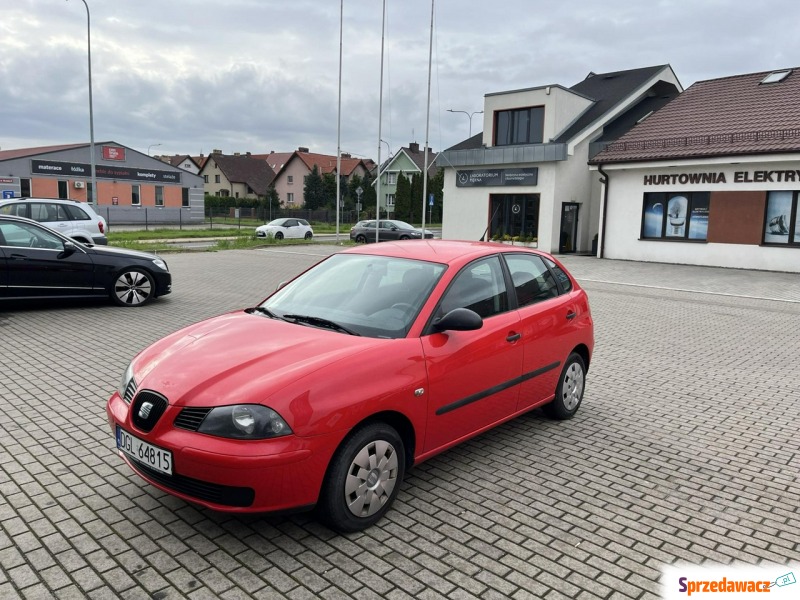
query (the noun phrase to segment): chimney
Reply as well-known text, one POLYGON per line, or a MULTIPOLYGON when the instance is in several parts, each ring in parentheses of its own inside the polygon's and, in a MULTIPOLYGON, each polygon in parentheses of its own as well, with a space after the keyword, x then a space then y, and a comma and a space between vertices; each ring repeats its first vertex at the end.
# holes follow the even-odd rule
POLYGON ((345 158, 349 159, 352 158, 351 154, 349 153, 342 153, 341 156, 341 158, 345 158))
POLYGON ((309 153, 309 149, 306 147, 298 147, 298 152, 309 153))
POLYGON ((419 145, 417 142, 413 142, 409 144, 409 149, 411 153, 418 153, 419 151, 419 145))
POLYGON ((251 157, 251 152, 249 151, 247 151, 246 154, 247 157, 251 157))
POLYGON ((212 154, 222 154, 222 151, 219 149, 214 149, 213 151, 212 149, 212 154))

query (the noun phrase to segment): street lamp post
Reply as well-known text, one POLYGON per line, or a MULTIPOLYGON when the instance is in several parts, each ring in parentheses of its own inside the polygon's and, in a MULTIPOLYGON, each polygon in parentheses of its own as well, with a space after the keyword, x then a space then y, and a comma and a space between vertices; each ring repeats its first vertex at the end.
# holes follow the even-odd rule
POLYGON ((483 114, 483 110, 470 113, 466 111, 459 110, 447 109, 448 112, 455 113, 461 113, 467 115, 469 122, 469 137, 471 138, 472 119, 474 115, 479 114, 483 114))
POLYGON ((162 143, 155 143, 157 144, 152 144, 148 146, 147 153, 148 156, 150 156, 150 149, 153 147, 157 147, 162 145, 162 143))
POLYGON ((92 81, 91 58, 91 35, 90 12, 86 0, 80 0, 85 4, 87 15, 87 38, 88 62, 89 107, 90 139, 91 184, 93 190, 88 200, 90 204, 97 204, 98 193, 96 183, 95 145, 94 140, 93 115, 92 81))

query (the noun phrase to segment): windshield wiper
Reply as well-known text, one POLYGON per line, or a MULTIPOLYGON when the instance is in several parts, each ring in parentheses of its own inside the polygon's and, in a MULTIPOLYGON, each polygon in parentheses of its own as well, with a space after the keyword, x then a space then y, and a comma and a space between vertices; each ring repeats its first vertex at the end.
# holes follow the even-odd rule
POLYGON ((356 336, 360 336, 360 334, 345 327, 333 321, 319 317, 304 315, 286 314, 282 317, 287 320, 292 320, 296 322, 329 329, 356 336))
POLYGON ((282 320, 282 317, 279 316, 272 312, 268 309, 262 306, 257 306, 252 308, 246 309, 245 312, 250 313, 258 312, 270 318, 282 320))

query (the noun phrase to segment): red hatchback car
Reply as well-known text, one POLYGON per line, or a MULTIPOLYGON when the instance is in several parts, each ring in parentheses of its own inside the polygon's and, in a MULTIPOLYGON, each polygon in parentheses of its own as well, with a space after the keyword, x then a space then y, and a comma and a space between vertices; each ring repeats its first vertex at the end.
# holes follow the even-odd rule
POLYGON ((120 455, 144 480, 173 495, 218 511, 263 512, 317 507, 319 517, 337 531, 357 531, 372 525, 388 510, 408 467, 540 405, 553 418, 568 419, 579 409, 593 347, 593 323, 586 294, 560 263, 545 253, 492 243, 419 240, 358 247, 330 256, 297 277, 255 307, 212 318, 179 331, 150 346, 133 359, 106 408, 120 455))

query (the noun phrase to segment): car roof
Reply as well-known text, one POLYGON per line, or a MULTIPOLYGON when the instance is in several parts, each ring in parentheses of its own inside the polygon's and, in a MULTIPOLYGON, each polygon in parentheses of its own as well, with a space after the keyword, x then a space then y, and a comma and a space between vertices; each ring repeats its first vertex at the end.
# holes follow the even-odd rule
POLYGON ((40 197, 15 197, 13 198, 0 199, 0 203, 21 202, 35 201, 40 202, 50 202, 80 204, 86 204, 80 200, 74 199, 44 198, 40 197))
POLYGON ((363 254, 420 260, 449 264, 464 264, 480 257, 495 254, 501 252, 525 252, 548 256, 544 253, 521 247, 516 247, 498 243, 427 239, 428 240, 413 240, 394 242, 383 242, 379 244, 359 246, 347 249, 342 253, 357 254, 363 254))

